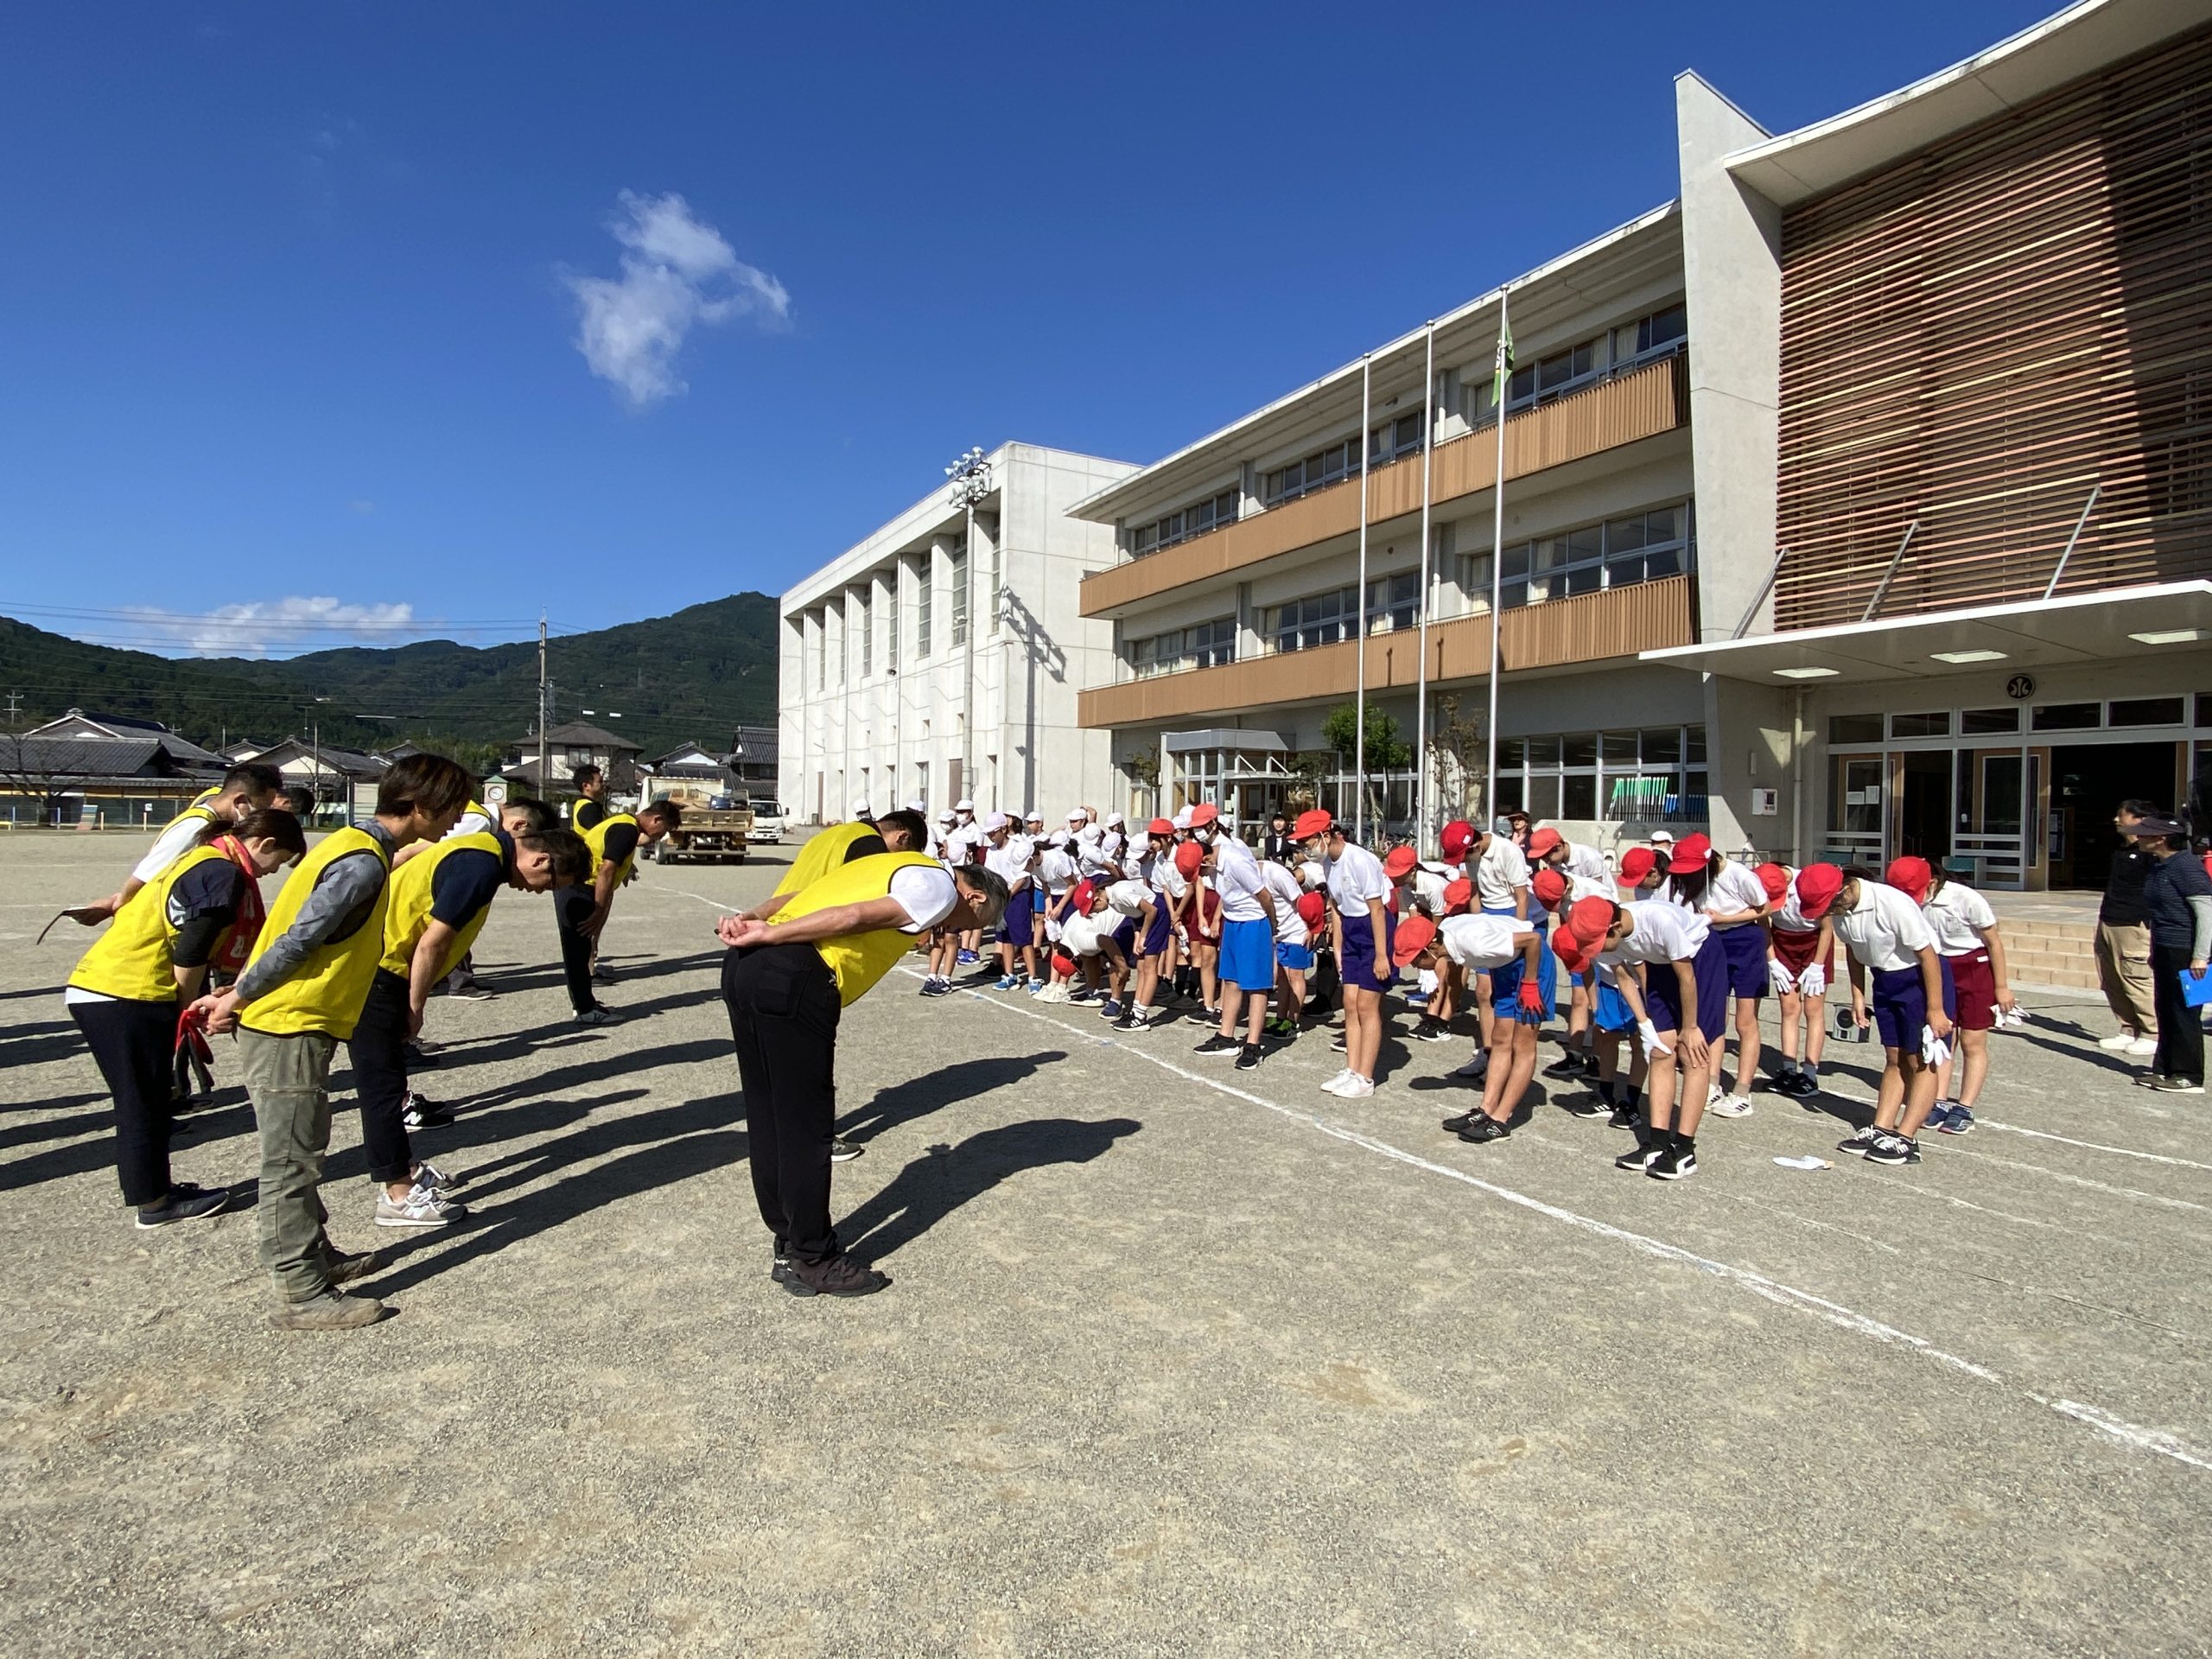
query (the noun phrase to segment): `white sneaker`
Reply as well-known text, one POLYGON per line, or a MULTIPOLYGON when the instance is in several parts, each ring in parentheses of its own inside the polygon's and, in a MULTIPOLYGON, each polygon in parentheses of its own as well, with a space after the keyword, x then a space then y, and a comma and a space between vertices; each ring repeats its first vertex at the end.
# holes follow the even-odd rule
POLYGON ((1708 1102, 1707 1111, 1713 1115, 1728 1118, 1739 1118, 1751 1115, 1754 1109, 1753 1103, 1741 1095, 1726 1095, 1708 1102))
POLYGON ((1710 1084, 1706 1105, 1707 1111, 1715 1111, 1719 1109, 1722 1103, 1727 1097, 1725 1092, 1718 1083, 1710 1084))
POLYGON ((1341 1088, 1353 1075, 1347 1066, 1319 1085, 1324 1091, 1334 1094, 1340 1092, 1341 1088))
POLYGON ((373 1219, 376 1225, 397 1228, 429 1228, 443 1226, 465 1217, 465 1208, 446 1198, 439 1189, 416 1182, 404 1200, 394 1200, 380 1188, 373 1219))
POLYGON ((1375 1095, 1376 1086, 1372 1081, 1354 1074, 1348 1074, 1346 1082, 1333 1091, 1341 1097, 1348 1099, 1365 1098, 1375 1095))
POLYGON ((2129 1049, 2138 1039, 2138 1033, 2131 1028, 2124 1028, 2111 1036, 2100 1040, 2098 1046, 2104 1050, 2118 1052, 2129 1049))
POLYGON ((2141 1058, 2154 1055, 2158 1047, 2157 1040, 2153 1038, 2144 1036, 2136 1036, 2129 1044, 2126 1051, 2130 1056, 2141 1058))

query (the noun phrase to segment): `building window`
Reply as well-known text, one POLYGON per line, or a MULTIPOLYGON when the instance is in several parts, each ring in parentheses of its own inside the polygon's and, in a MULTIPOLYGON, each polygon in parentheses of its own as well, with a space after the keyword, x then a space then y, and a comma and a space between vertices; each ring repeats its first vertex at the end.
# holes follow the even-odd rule
POLYGON ((2113 727, 2177 726, 2184 723, 2183 699, 2178 696, 2114 701, 2107 707, 2107 724, 2113 727))
POLYGON ((1986 735, 2018 733, 2020 721, 2020 709, 2016 706, 1998 709, 1963 710, 1961 715, 1961 732, 1962 735, 1986 735))
MULTIPOLYGON (((1694 548, 1692 505, 1687 502, 1642 512, 1505 548, 1501 588, 1503 606, 1509 608, 1680 575, 1690 569, 1694 548)), ((1489 555, 1463 555, 1459 564, 1460 585, 1470 595, 1482 595, 1476 609, 1486 609, 1491 578, 1489 555)))
POLYGON ((2032 730, 2041 732, 2093 729, 2100 727, 2102 710, 2101 703, 2088 702, 2040 705, 2032 709, 2031 722, 2032 730))
POLYGON ((1287 603, 1270 609, 1267 633, 1273 640, 1274 652, 1286 652, 1335 644, 1353 635, 1357 601, 1357 588, 1343 588, 1287 603))
POLYGON ((1416 412, 1403 416, 1372 429, 1370 439, 1370 467, 1380 467, 1418 451, 1421 446, 1421 414, 1416 412))
POLYGON ((1829 718, 1827 741, 1832 745, 1879 745, 1884 739, 1884 719, 1879 714, 1834 715, 1829 718))
POLYGON ((1236 660, 1237 628, 1233 616, 1129 641, 1125 653, 1135 677, 1140 678, 1185 670, 1227 664, 1236 660))
POLYGON ((848 632, 846 613, 842 607, 833 613, 836 625, 833 631, 836 643, 835 670, 831 683, 842 688, 848 683, 847 639, 848 632))
MULTIPOLYGON (((1541 405, 1608 378, 1632 371, 1681 350, 1687 333, 1685 306, 1679 302, 1519 366, 1510 379, 1508 404, 1509 413, 1541 405)), ((1464 412, 1471 425, 1487 424, 1497 416, 1495 376, 1486 377, 1463 396, 1464 412)))
POLYGON ((967 642, 969 632, 969 550, 963 545, 952 552, 949 562, 951 587, 949 645, 957 650, 967 642))
POLYGON ((991 541, 990 581, 988 590, 989 615, 988 620, 991 631, 995 634, 1001 620, 1003 586, 1003 548, 1001 539, 995 533, 991 541))
POLYGON ((918 582, 916 656, 918 659, 927 658, 931 653, 934 605, 934 560, 931 555, 924 555, 916 568, 918 582))
POLYGON ((1500 810, 1518 806, 1539 820, 1550 818, 1593 822, 1703 822, 1707 819, 1708 778, 1703 726, 1698 725, 1608 731, 1500 740, 1497 798, 1500 810))
POLYGON ((1420 571, 1411 571, 1372 581, 1370 585, 1368 629, 1370 633, 1414 629, 1419 620, 1421 579, 1420 571))
POLYGON ((1890 737, 1897 739, 1907 738, 1948 736, 1950 732, 1950 717, 1948 711, 1896 714, 1890 716, 1890 737))
POLYGON ((1358 441, 1355 436, 1328 447, 1266 474, 1263 500, 1270 507, 1338 481, 1358 470, 1358 441))
POLYGON ((901 588, 905 575, 905 562, 894 563, 887 586, 887 626, 890 665, 895 669, 899 663, 903 647, 901 631, 901 588))
POLYGON ((861 677, 865 680, 873 673, 874 666, 874 625, 875 590, 873 582, 859 597, 859 607, 862 620, 860 670, 861 677))
POLYGON ((828 613, 824 611, 818 620, 817 648, 815 655, 815 690, 818 693, 826 690, 829 647, 829 631, 828 613))
POLYGON ((1172 546, 1237 519, 1241 505, 1241 492, 1232 488, 1148 524, 1131 528, 1128 542, 1132 556, 1139 556, 1172 546))

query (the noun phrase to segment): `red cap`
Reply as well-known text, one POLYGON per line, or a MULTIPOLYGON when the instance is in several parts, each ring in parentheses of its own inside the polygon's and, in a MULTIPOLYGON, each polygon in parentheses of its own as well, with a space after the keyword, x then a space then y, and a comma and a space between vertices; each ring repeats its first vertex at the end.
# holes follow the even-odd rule
POLYGON ((1840 891, 1844 880, 1841 869, 1832 863, 1816 862, 1799 870, 1795 885, 1800 911, 1808 918, 1817 918, 1827 914, 1840 891))
POLYGON ((1070 906, 1077 914, 1088 915, 1091 912, 1096 894, 1094 883, 1088 877, 1077 884, 1071 892, 1070 906))
POLYGON ((1533 831, 1526 850, 1530 856, 1541 857, 1554 849, 1563 844, 1563 838, 1555 829, 1546 827, 1533 831))
POLYGON ((1616 907, 1613 902, 1597 895, 1577 900, 1567 912, 1567 925, 1581 944, 1590 946, 1604 939, 1612 925, 1616 907))
POLYGON ((1323 809, 1313 809, 1300 814, 1292 826, 1293 839, 1301 842, 1328 833, 1333 827, 1334 821, 1331 813, 1323 809))
POLYGON ((1885 875, 1887 884, 1905 893, 1917 902, 1923 901, 1933 880, 1933 870, 1929 861, 1917 856, 1907 855, 1894 860, 1888 867, 1885 875))
POLYGON ((1219 816, 1217 807, 1211 803, 1201 803, 1191 808, 1190 821, 1191 827, 1194 829, 1217 822, 1219 816))
POLYGON ((1573 972, 1580 974, 1586 970, 1587 955, 1580 941, 1569 928, 1558 929, 1552 943, 1554 955, 1573 972))
POLYGON ((1680 840, 1675 844, 1668 867, 1669 874, 1688 874, 1706 868, 1712 853, 1712 845, 1709 837, 1702 834, 1693 834, 1680 840))
POLYGON ((1777 863, 1768 862, 1759 865, 1756 873, 1768 897, 1770 903, 1780 902, 1788 888, 1789 874, 1785 868, 1777 863))
POLYGON ((1555 909, 1566 894, 1567 882, 1565 876, 1559 871, 1547 868, 1535 873, 1531 880, 1532 893, 1540 904, 1548 910, 1555 909))
POLYGON ((1477 838, 1477 831, 1471 823, 1462 820, 1447 823, 1440 831, 1440 842, 1444 857, 1448 861, 1457 861, 1464 858, 1477 838))
POLYGON ((1621 855, 1618 867, 1618 881, 1624 885, 1639 885, 1657 864, 1657 854, 1650 847, 1637 847, 1629 849, 1621 855))
POLYGON ((1171 820, 1165 817, 1155 817, 1150 821, 1147 826, 1147 835, 1172 837, 1174 833, 1174 827, 1171 820))
POLYGON ((1474 887, 1471 881, 1462 878, 1448 883, 1443 894, 1447 914, 1459 913, 1466 911, 1471 906, 1474 897, 1474 887))
POLYGON ((1296 912, 1310 930, 1320 927, 1325 920, 1326 901, 1324 894, 1316 890, 1301 894, 1296 904, 1296 912))
POLYGON ((1407 966, 1434 941, 1437 929, 1427 918, 1417 915, 1406 918, 1398 923, 1394 936, 1391 954, 1394 964, 1401 968, 1407 966))
POLYGON ((1056 952, 1052 959, 1052 967, 1055 972, 1064 976, 1071 976, 1076 969, 1076 964, 1071 957, 1065 954, 1056 952))
POLYGON ((1179 873, 1186 878, 1195 876, 1204 863, 1205 850, 1194 842, 1185 842, 1177 846, 1174 854, 1175 865, 1179 873))
POLYGON ((1383 860, 1383 868, 1386 874, 1395 880, 1410 874, 1418 862, 1418 855, 1411 845, 1400 845, 1390 849, 1383 860))

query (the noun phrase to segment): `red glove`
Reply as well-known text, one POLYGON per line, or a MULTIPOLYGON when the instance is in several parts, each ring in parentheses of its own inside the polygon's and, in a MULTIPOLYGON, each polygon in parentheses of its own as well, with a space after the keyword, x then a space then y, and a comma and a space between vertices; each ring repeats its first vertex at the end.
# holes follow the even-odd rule
POLYGON ((179 1052, 188 1048, 204 1063, 213 1061, 213 1052, 204 1032, 205 1017, 189 1005, 180 1010, 174 1047, 179 1052))
POLYGON ((1518 1017, 1523 1024, 1540 1024, 1543 1015, 1542 998, 1540 988, 1533 979, 1524 978, 1517 995, 1518 1017))

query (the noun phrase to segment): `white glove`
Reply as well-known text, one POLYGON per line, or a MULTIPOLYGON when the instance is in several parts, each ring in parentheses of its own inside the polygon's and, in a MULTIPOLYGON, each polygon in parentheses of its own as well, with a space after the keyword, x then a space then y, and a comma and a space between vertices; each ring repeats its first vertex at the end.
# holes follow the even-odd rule
POLYGON ((1777 995, 1788 995, 1796 988, 1796 982, 1787 965, 1776 957, 1769 960, 1770 976, 1771 988, 1777 995))
POLYGON ((1808 964, 1798 976, 1798 988, 1802 995, 1816 998, 1824 996, 1827 988, 1824 969, 1819 963, 1808 964))
POLYGON ((1945 1040, 1936 1036, 1931 1028, 1924 1026, 1921 1050, 1924 1063, 1931 1068, 1941 1067, 1950 1058, 1951 1046, 1945 1040))
POLYGON ((1661 1041, 1656 1027, 1649 1020, 1638 1020, 1637 1028, 1643 1040, 1647 1055, 1664 1056, 1671 1054, 1673 1050, 1661 1041))
POLYGON ((1999 1027, 2024 1027, 2028 1022, 2026 1011, 2016 1004, 2010 1010, 1993 1005, 1996 1025, 1999 1027))

